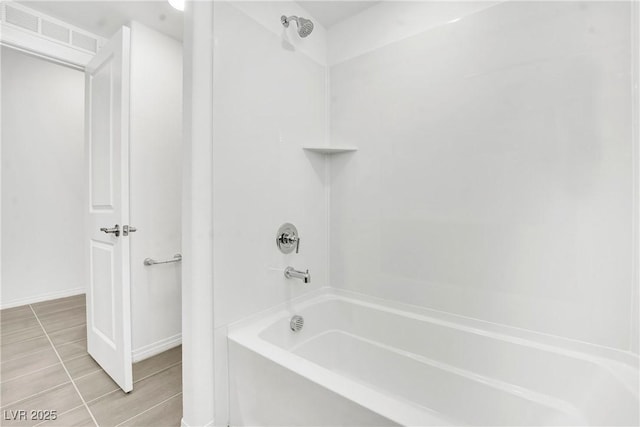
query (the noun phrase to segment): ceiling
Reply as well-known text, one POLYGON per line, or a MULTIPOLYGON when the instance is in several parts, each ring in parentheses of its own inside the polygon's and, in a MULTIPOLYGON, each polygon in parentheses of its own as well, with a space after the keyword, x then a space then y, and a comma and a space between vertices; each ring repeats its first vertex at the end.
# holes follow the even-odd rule
POLYGON ((41 12, 93 33, 107 38, 115 34, 120 27, 130 21, 135 20, 145 25, 180 41, 182 40, 183 18, 183 13, 171 7, 166 0, 148 1, 50 1, 18 1, 23 5, 41 12))
POLYGON ((327 28, 349 17, 357 14, 370 7, 380 3, 380 1, 301 1, 296 2, 306 10, 323 26, 327 28))

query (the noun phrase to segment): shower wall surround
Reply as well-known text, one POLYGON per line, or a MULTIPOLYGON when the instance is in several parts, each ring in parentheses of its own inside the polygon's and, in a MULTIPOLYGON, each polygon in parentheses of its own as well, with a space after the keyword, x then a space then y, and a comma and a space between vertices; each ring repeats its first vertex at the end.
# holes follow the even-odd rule
MULTIPOLYGON (((216 390, 227 390, 226 337, 228 324, 328 284, 327 263, 327 185, 324 156, 306 154, 300 147, 305 143, 319 144, 325 142, 326 128, 325 98, 326 86, 326 49, 322 27, 317 24, 309 43, 301 44, 293 30, 286 33, 280 22, 280 14, 306 15, 295 2, 214 2, 213 155, 213 260, 216 390), (279 226, 286 222, 293 223, 301 234, 300 253, 283 254, 277 249, 275 239, 279 226), (288 266, 310 271, 313 280, 308 284, 284 278, 284 269, 288 266)), ((225 392, 216 395, 216 421, 225 424, 228 408, 225 392)))
POLYGON ((347 60, 390 44, 444 25, 449 25, 468 16, 498 4, 505 0, 489 1, 414 1, 393 0, 378 2, 374 7, 370 7, 357 14, 336 23, 327 31, 327 61, 330 66, 338 64, 347 60))
POLYGON ((634 183, 632 127, 632 56, 631 5, 626 2, 506 2, 453 16, 453 4, 438 25, 432 17, 424 32, 414 31, 413 22, 405 20, 408 5, 386 2, 329 29, 331 141, 359 146, 357 154, 334 157, 331 164, 330 233, 330 286, 621 350, 637 351, 637 282, 633 278, 634 255, 634 183), (385 22, 407 22, 405 26, 388 32, 373 30, 384 16, 385 22), (360 33, 351 43, 344 36, 356 30, 360 33), (369 27, 372 40, 362 36, 369 27))
POLYGON ((637 283, 633 276, 634 176, 631 110, 632 102, 631 11, 629 3, 517 2, 382 2, 326 30, 296 2, 214 2, 213 25, 213 248, 216 423, 226 425, 229 410, 242 413, 228 392, 227 328, 231 324, 320 287, 329 286, 613 349, 637 352, 637 283), (283 255, 275 246, 275 232, 284 221, 296 224, 302 240, 300 254, 283 255), (279 24, 281 14, 305 16, 315 21, 314 33, 302 40, 279 24), (303 151, 302 146, 355 145, 359 151, 330 157, 303 151), (312 284, 283 278, 283 269, 288 266, 311 270, 312 284))
POLYGON ((272 33, 241 11, 223 2, 216 2, 214 6, 214 147, 214 252, 216 261, 214 271, 215 293, 215 325, 222 326, 316 288, 327 285, 326 263, 327 235, 324 159, 320 156, 307 156, 301 148, 301 143, 325 141, 325 67, 291 47, 283 48, 280 36, 272 33), (301 237, 300 254, 282 254, 276 247, 275 239, 278 228, 285 221, 296 225, 301 237), (289 265, 310 270, 314 281, 308 286, 284 278, 283 269, 289 265))

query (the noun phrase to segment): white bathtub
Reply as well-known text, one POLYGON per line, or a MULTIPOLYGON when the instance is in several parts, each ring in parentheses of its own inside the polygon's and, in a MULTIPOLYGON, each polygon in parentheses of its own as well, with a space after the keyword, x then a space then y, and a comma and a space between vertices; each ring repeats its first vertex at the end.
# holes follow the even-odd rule
POLYGON ((319 292, 229 328, 230 417, 232 425, 360 425, 635 425, 639 424, 638 358, 631 355, 472 320, 332 290, 319 292), (298 332, 291 332, 289 321, 293 314, 304 316, 304 328, 298 332))

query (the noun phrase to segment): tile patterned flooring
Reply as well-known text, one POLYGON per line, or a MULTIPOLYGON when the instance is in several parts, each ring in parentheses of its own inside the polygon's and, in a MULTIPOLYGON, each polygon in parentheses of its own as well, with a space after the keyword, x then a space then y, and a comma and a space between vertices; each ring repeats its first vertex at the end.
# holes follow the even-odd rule
POLYGON ((86 318, 85 295, 74 296, 0 311, 0 426, 137 426, 142 427, 179 426, 182 413, 182 378, 181 347, 177 347, 135 364, 133 368, 134 390, 125 395, 110 378, 88 354, 86 348, 86 318), (10 419, 19 410, 25 410, 28 419, 32 410, 57 410, 56 421, 20 420, 10 419))

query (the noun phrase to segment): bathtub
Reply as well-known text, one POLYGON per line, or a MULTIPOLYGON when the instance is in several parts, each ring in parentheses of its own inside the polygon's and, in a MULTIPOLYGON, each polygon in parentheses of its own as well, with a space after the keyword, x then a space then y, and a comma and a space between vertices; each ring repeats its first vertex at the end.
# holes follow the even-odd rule
POLYGON ((397 425, 410 426, 451 425, 639 425, 638 358, 634 355, 516 329, 335 290, 324 289, 228 328, 228 341, 230 408, 230 425, 289 426, 303 425, 352 426, 397 425), (304 327, 296 333, 290 329, 290 318, 295 314, 304 317, 304 327))

